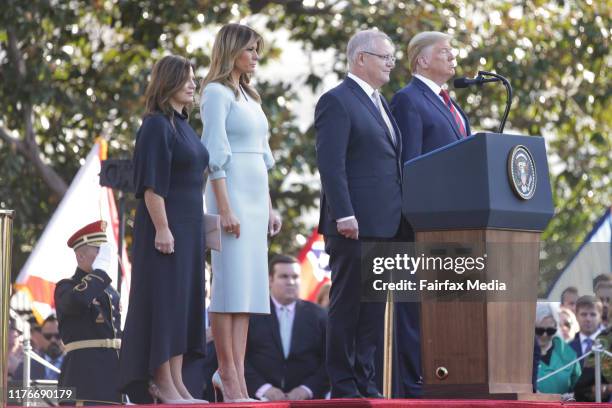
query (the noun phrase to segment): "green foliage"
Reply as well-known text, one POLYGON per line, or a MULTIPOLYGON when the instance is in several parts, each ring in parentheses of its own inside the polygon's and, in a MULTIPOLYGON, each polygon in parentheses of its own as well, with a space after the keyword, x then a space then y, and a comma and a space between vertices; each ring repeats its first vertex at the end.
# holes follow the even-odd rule
MULTIPOLYGON (((61 197, 63 190, 53 175, 69 183, 97 135, 107 135, 111 141, 109 157, 129 157, 142 112, 142 96, 152 64, 167 52, 189 56, 201 75, 209 60, 209 44, 190 44, 189 35, 203 28, 214 31, 217 25, 249 16, 251 12, 266 20, 265 36, 283 29, 309 53, 335 49, 334 71, 340 79, 345 73, 344 45, 356 30, 375 26, 389 34, 396 44, 399 59, 390 84, 383 90, 388 99, 411 79, 406 60, 402 58, 409 39, 420 30, 437 30, 453 33, 458 50, 458 75, 472 75, 481 69, 495 71, 510 78, 516 95, 506 129, 511 132, 546 137, 556 215, 543 235, 545 264, 540 284, 542 290, 570 255, 566 242, 573 251, 603 209, 611 204, 610 161, 610 137, 612 110, 610 99, 610 11, 608 2, 584 1, 577 2, 528 0, 463 2, 444 0, 421 1, 241 0, 234 2, 206 0, 177 1, 114 1, 110 0, 53 2, 6 0, 0 20, 0 207, 16 209, 14 272, 18 271, 61 197), (28 132, 28 106, 31 112, 31 132, 28 132), (13 58, 13 49, 23 60, 13 58)), ((294 106, 305 86, 320 95, 323 78, 314 70, 300 82, 258 82, 264 109, 270 122, 271 142, 278 164, 271 174, 272 201, 283 213, 284 228, 280 236, 271 241, 271 250, 297 253, 296 234, 308 235, 313 225, 305 225, 303 214, 316 210, 318 193, 312 127, 301 133, 297 126, 294 106)), ((503 112, 505 93, 501 86, 489 85, 482 89, 458 90, 454 95, 466 109, 475 129, 494 131, 503 112)), ((282 49, 273 47, 261 63, 273 65, 282 49)), ((196 131, 202 129, 197 108, 190 119, 196 131)))
POLYGON ((226 8, 219 6, 214 14, 210 3, 205 1, 165 2, 148 1, 128 2, 97 1, 45 2, 24 2, 16 0, 6 2, 0 21, 0 100, 3 108, 0 114, 0 153, 4 170, 0 176, 0 207, 16 209, 14 244, 15 250, 13 269, 14 276, 22 265, 64 192, 66 184, 72 179, 97 136, 104 135, 111 139, 110 156, 127 156, 132 149, 133 137, 140 123, 143 108, 142 97, 152 65, 164 53, 176 53, 188 56, 198 66, 204 66, 208 61, 200 49, 185 50, 185 33, 202 28, 197 10, 210 10, 202 15, 205 21, 215 16, 224 19, 232 16, 226 8), (59 183, 46 186, 42 179, 50 174, 58 176, 59 183), (40 148, 40 155, 30 149, 32 145, 40 148), (30 123, 27 119, 29 109, 32 113, 30 123), (39 160, 38 166, 31 166, 39 160))
MULTIPOLYGON (((543 235, 542 271, 539 284, 541 294, 577 248, 594 222, 612 202, 611 165, 610 161, 612 116, 610 58, 610 11, 608 2, 477 1, 465 3, 453 1, 404 2, 354 1, 344 2, 325 2, 325 6, 310 9, 308 14, 291 15, 276 7, 267 9, 271 17, 268 27, 273 30, 289 26, 294 39, 303 41, 307 50, 339 49, 338 62, 334 67, 339 76, 343 74, 345 64, 343 50, 352 33, 360 29, 375 27, 387 33, 396 44, 399 61, 385 90, 388 98, 411 79, 407 60, 401 58, 410 39, 416 33, 427 29, 451 33, 459 50, 457 75, 474 76, 478 70, 495 71, 511 79, 514 92, 513 108, 506 125, 506 132, 546 137, 556 214, 543 235)), ((502 86, 489 85, 482 89, 458 90, 454 95, 466 109, 474 129, 495 131, 502 116, 506 95, 502 86)), ((322 80, 313 74, 307 81, 315 90, 322 80)))

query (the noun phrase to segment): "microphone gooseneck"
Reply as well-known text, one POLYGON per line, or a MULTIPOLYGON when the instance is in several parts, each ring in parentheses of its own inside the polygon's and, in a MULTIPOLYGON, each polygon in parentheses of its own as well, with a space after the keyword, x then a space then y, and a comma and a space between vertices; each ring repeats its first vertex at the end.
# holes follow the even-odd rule
POLYGON ((510 109, 512 102, 512 88, 508 80, 504 77, 495 73, 484 71, 478 71, 478 75, 473 79, 464 77, 456 78, 453 82, 454 88, 465 88, 474 85, 482 86, 483 83, 502 82, 506 89, 507 96, 505 112, 504 113, 498 129, 498 133, 503 133, 505 125, 510 109))

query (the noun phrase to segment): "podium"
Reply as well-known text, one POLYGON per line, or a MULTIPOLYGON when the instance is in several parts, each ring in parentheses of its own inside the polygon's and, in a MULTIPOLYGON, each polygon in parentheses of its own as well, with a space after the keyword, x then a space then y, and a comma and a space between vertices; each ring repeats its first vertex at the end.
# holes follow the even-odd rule
POLYGON ((416 245, 436 243, 468 243, 484 249, 488 256, 484 273, 485 278, 530 283, 525 291, 497 299, 487 294, 476 300, 443 299, 434 294, 423 294, 421 298, 421 349, 424 398, 439 398, 539 399, 532 392, 532 365, 534 341, 535 310, 539 268, 539 238, 554 213, 544 138, 537 137, 489 133, 478 134, 433 151, 407 162, 404 167, 403 188, 403 213, 416 232, 416 245))

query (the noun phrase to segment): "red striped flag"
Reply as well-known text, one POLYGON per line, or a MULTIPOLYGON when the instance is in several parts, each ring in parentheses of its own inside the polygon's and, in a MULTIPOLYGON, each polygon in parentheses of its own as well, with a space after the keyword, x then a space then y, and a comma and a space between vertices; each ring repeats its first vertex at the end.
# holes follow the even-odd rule
POLYGON ((323 236, 317 232, 317 228, 315 228, 298 256, 298 259, 301 265, 301 277, 300 298, 311 301, 315 301, 320 288, 331 279, 331 272, 329 266, 329 256, 325 253, 323 236))

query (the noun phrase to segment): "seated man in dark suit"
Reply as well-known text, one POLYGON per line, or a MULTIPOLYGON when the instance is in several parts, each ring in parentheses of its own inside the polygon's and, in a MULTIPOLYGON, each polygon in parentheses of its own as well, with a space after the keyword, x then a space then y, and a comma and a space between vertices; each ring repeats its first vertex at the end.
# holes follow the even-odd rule
POLYGON ((300 265, 294 257, 279 255, 270 260, 269 273, 271 300, 271 315, 255 315, 250 318, 245 364, 245 374, 249 395, 266 400, 299 400, 323 398, 329 389, 328 379, 325 368, 325 342, 327 317, 325 310, 313 303, 298 299, 300 274, 300 265))
MULTIPOLYGON (((594 296, 585 295, 579 298, 576 303, 576 316, 581 330, 576 334, 574 339, 569 343, 579 357, 589 352, 601 330, 602 303, 594 296)), ((580 361, 581 368, 584 364, 584 359, 580 361)))

